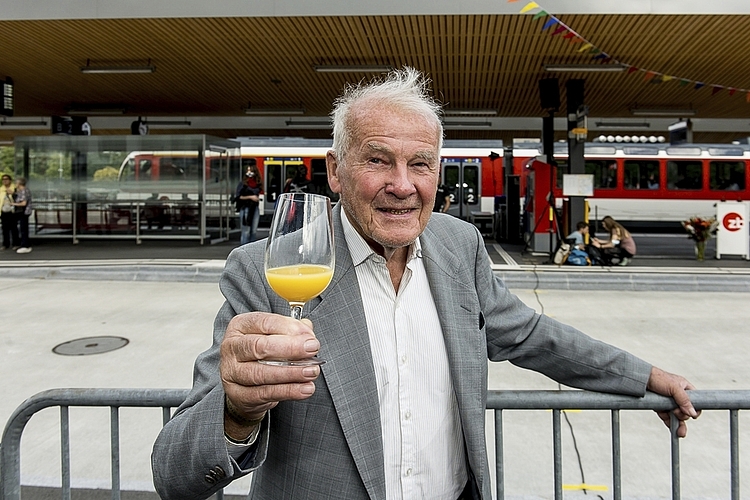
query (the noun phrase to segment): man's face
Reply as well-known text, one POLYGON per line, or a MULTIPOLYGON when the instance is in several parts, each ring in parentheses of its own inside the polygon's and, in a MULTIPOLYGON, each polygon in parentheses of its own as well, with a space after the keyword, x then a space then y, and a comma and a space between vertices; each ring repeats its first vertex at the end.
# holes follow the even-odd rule
POLYGON ((421 234, 430 218, 435 198, 439 175, 439 130, 436 124, 415 113, 380 107, 376 109, 360 104, 358 110, 353 110, 352 121, 354 128, 352 144, 345 158, 346 164, 339 164, 333 154, 329 153, 327 159, 329 182, 332 190, 341 195, 341 203, 354 227, 371 245, 375 243, 386 249, 396 249, 410 245, 421 234))
POLYGON ((11 182, 11 179, 8 177, 2 177, 2 185, 7 186, 5 187, 10 186, 11 182))

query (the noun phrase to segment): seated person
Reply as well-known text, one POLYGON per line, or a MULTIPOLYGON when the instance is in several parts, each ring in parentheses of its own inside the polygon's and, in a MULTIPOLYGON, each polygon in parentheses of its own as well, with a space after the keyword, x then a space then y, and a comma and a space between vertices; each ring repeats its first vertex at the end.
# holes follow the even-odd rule
POLYGON ((601 240, 596 237, 592 238, 591 244, 595 247, 601 249, 613 249, 605 253, 611 257, 619 258, 618 265, 627 266, 636 253, 636 245, 631 233, 627 230, 610 216, 605 216, 602 220, 602 225, 609 233, 609 240, 601 240))
POLYGON ((587 235, 589 234, 589 227, 587 223, 583 221, 581 221, 576 224, 576 231, 569 234, 566 238, 566 240, 574 240, 574 242, 571 242, 574 249, 585 250, 586 246, 585 240, 587 235))
POLYGON ((589 227, 587 223, 583 221, 581 221, 576 224, 576 230, 571 233, 564 240, 572 245, 571 250, 567 258, 566 263, 573 265, 589 265, 591 264, 586 251, 586 237, 589 233, 589 227))

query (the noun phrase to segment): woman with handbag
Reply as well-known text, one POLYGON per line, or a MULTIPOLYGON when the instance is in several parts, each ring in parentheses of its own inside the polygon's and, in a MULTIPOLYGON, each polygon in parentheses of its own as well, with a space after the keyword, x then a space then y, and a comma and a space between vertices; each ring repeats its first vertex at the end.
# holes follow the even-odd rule
POLYGON ((7 174, 3 174, 1 179, 0 192, 0 219, 2 226, 2 233, 3 237, 1 250, 6 250, 12 247, 14 249, 18 248, 19 242, 18 227, 14 212, 14 201, 15 190, 11 182, 11 176, 7 174))
POLYGON ((20 177, 16 180, 15 199, 13 203, 15 219, 20 229, 20 247, 16 252, 20 254, 30 253, 32 251, 29 240, 29 218, 32 212, 31 197, 31 192, 26 186, 26 178, 20 177))

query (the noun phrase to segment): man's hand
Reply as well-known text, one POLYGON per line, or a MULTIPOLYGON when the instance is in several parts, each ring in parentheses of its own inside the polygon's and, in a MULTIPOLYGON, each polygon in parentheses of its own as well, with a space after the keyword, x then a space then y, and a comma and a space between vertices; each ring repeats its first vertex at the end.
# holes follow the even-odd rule
MULTIPOLYGON (((692 404, 686 391, 696 389, 689 381, 687 381, 684 377, 666 372, 656 367, 652 367, 651 373, 647 385, 647 389, 655 393, 673 398, 679 407, 673 410, 673 412, 680 422, 677 431, 677 437, 685 437, 687 434, 687 426, 685 421, 689 418, 697 419, 701 412, 696 411, 692 404)), ((670 427, 670 412, 665 411, 663 412, 657 412, 659 416, 664 422, 667 427, 670 427)))
POLYGON ((269 313, 253 312, 235 316, 228 325, 220 350, 220 373, 227 400, 228 414, 225 418, 225 430, 230 437, 240 440, 247 436, 268 411, 283 400, 302 400, 310 397, 315 391, 314 381, 320 374, 320 366, 273 366, 257 363, 260 359, 293 360, 310 358, 318 353, 320 345, 314 334, 311 323, 307 320, 298 321, 288 317, 269 313))

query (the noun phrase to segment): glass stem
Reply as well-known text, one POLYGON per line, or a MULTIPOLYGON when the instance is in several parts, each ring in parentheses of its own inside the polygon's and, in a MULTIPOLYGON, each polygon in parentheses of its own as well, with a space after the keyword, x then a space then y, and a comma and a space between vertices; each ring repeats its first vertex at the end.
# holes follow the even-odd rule
POLYGON ((293 319, 300 320, 302 319, 302 315, 303 305, 305 304, 298 304, 292 303, 290 304, 291 312, 291 316, 293 319))

